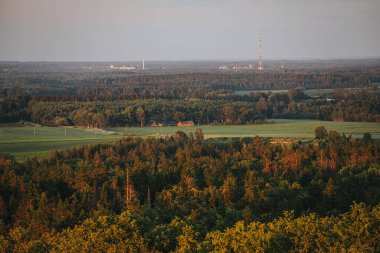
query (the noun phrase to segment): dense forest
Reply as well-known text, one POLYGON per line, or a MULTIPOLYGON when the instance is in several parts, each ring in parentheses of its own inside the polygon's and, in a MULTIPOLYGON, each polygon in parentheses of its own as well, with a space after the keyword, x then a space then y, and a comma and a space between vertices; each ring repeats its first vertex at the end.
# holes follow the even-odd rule
POLYGON ((256 92, 243 96, 234 95, 204 99, 189 99, 185 100, 173 99, 104 100, 90 101, 62 101, 53 97, 8 96, 0 101, 0 120, 6 122, 14 122, 22 120, 35 122, 43 125, 56 126, 72 125, 90 127, 139 126, 147 125, 153 122, 170 123, 186 120, 192 120, 196 123, 203 124, 250 124, 273 118, 313 119, 341 121, 365 121, 380 122, 380 93, 366 89, 349 91, 337 90, 332 94, 332 98, 312 98, 304 94, 301 89, 291 89, 286 93, 264 93, 256 92))
POLYGON ((64 96, 70 96, 80 100, 131 99, 163 98, 167 99, 202 98, 213 96, 215 92, 226 93, 241 90, 286 90, 294 88, 315 89, 323 89, 354 88, 367 87, 380 82, 380 66, 364 67, 358 64, 358 67, 306 69, 299 68, 280 71, 254 72, 256 71, 232 72, 223 73, 212 71, 205 73, 164 73, 160 74, 154 73, 121 73, 102 70, 91 72, 80 72, 62 69, 26 71, 18 69, 2 72, 0 79, 0 94, 22 95, 61 96, 63 100, 68 99, 64 96))
POLYGON ((0 248, 5 252, 83 252, 167 252, 171 251, 184 252, 314 252, 374 252, 379 250, 380 225, 380 142, 366 133, 361 140, 325 130, 323 126, 315 129, 315 139, 306 143, 298 142, 289 145, 273 144, 267 139, 255 138, 232 139, 216 142, 204 140, 201 128, 188 135, 179 131, 174 136, 163 138, 126 138, 115 143, 79 147, 73 150, 53 151, 49 157, 39 159, 33 158, 21 163, 16 162, 10 155, 0 155, 0 248))

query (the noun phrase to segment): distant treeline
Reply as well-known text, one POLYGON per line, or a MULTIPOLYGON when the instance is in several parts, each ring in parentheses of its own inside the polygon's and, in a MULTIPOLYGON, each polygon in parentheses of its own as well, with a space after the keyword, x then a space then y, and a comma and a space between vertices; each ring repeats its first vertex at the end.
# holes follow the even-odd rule
POLYGON ((250 124, 267 119, 276 118, 332 120, 339 121, 373 121, 380 122, 380 94, 375 92, 366 90, 344 91, 336 91, 331 98, 310 98, 299 89, 292 89, 285 93, 254 93, 244 96, 229 96, 204 99, 162 99, 118 100, 78 101, 72 100, 66 101, 56 100, 52 97, 9 96, 0 100, 0 121, 5 122, 13 122, 21 120, 25 120, 49 126, 60 126, 69 125, 99 127, 130 126, 144 126, 154 122, 162 123, 171 122, 177 122, 185 120, 192 120, 197 124, 250 124))
POLYGON ((5 72, 0 79, 1 94, 20 95, 27 95, 59 96, 64 100, 67 98, 61 96, 73 96, 78 100, 98 100, 164 98, 168 99, 193 98, 204 98, 238 90, 249 90, 288 89, 301 87, 306 89, 362 87, 367 87, 373 83, 380 82, 380 67, 372 67, 362 68, 358 67, 345 69, 304 69, 281 71, 270 71, 263 73, 252 72, 234 73, 195 73, 154 75, 144 74, 126 74, 122 75, 110 72, 73 73, 69 72, 5 72))
POLYGON ((66 72, 62 71, 38 72, 6 71, 0 78, 0 122, 8 122, 26 120, 50 126, 73 125, 98 127, 147 125, 155 121, 160 123, 189 120, 202 124, 248 124, 266 119, 277 118, 312 119, 347 121, 380 121, 380 97, 377 86, 372 83, 380 82, 380 67, 352 67, 351 68, 315 69, 304 69, 280 71, 231 73, 196 73, 155 75, 145 74, 124 74, 108 72, 66 72), (304 94, 303 89, 330 88, 336 90, 332 96, 310 97, 304 94), (267 90, 284 89, 289 90, 286 94, 262 93, 254 93, 244 96, 236 96, 233 91, 242 90, 267 90), (357 90, 340 90, 338 89, 356 86, 357 90))

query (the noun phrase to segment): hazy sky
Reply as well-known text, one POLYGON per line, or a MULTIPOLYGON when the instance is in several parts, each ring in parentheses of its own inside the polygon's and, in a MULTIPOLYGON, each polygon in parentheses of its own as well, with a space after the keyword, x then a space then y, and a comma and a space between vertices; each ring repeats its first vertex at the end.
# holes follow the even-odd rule
POLYGON ((119 61, 138 60, 143 57, 148 60, 228 59, 232 60, 245 59, 257 59, 258 37, 262 33, 263 43, 264 59, 331 58, 372 57, 380 56, 380 0, 200 0, 0 0, 0 60, 15 60, 92 61, 119 61))

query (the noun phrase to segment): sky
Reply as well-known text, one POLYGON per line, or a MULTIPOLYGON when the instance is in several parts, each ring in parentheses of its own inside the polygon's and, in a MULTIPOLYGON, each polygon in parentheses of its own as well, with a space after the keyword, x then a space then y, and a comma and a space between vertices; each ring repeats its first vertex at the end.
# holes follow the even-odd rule
POLYGON ((220 0, 0 0, 0 60, 35 61, 109 61, 158 60, 240 60, 258 59, 258 39, 262 34, 263 42, 263 59, 317 59, 380 57, 380 0, 220 0))

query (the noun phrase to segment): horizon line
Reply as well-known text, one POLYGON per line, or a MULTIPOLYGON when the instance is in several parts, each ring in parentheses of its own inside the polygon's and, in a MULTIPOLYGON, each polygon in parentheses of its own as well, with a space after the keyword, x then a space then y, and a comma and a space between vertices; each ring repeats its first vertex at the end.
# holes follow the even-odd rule
MULTIPOLYGON (((370 59, 374 60, 379 59, 380 61, 380 56, 362 56, 358 57, 354 56, 349 56, 345 57, 306 57, 284 58, 264 58, 263 61, 301 61, 308 60, 313 61, 320 60, 324 61, 333 60, 370 60, 370 59)), ((252 61, 256 62, 259 59, 245 58, 239 58, 235 59, 229 58, 209 58, 199 59, 195 58, 189 59, 151 59, 144 58, 144 62, 219 62, 223 61, 234 62, 244 61, 244 62, 248 61, 252 61)), ((129 60, 0 60, 1 63, 10 62, 34 63, 49 62, 59 62, 73 63, 94 62, 101 63, 124 62, 141 62, 143 59, 131 59, 129 60)))

